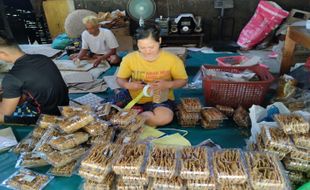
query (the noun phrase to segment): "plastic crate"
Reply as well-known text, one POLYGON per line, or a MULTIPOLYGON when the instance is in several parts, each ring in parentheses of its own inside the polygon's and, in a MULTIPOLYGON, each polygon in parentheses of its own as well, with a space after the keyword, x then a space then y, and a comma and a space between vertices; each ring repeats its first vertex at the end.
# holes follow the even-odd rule
POLYGON ((257 65, 248 67, 237 67, 229 66, 229 67, 209 65, 203 65, 204 69, 236 73, 238 73, 248 69, 256 73, 260 79, 260 81, 238 82, 218 80, 213 80, 203 75, 203 89, 204 93, 205 101, 208 106, 222 105, 229 106, 236 108, 240 105, 246 108, 248 108, 254 104, 261 105, 268 90, 274 78, 266 68, 261 67, 257 65))
MULTIPOLYGON (((240 64, 241 62, 249 60, 249 58, 245 56, 241 55, 237 56, 230 56, 220 57, 216 58, 216 60, 219 66, 240 66, 240 64)), ((262 67, 268 68, 269 67, 263 64, 257 64, 262 67)))

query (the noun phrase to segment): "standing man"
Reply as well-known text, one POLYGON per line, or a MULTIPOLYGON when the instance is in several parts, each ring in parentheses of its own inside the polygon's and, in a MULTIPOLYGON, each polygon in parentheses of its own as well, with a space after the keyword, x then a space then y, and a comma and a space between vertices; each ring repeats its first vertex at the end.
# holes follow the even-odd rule
POLYGON ((113 33, 109 30, 104 28, 100 28, 97 18, 94 16, 88 16, 83 19, 83 23, 87 29, 82 33, 82 47, 81 51, 77 54, 70 56, 75 61, 86 59, 94 59, 94 66, 97 67, 101 62, 105 60, 109 62, 110 64, 115 65, 120 63, 120 59, 116 53, 116 49, 119 45, 113 33))
POLYGON ((2 82, 3 98, 0 104, 0 123, 17 123, 30 124, 35 123, 40 113, 44 114, 59 115, 58 106, 65 106, 69 104, 68 89, 57 67, 51 59, 43 55, 27 55, 19 48, 15 40, 7 38, 4 34, 0 34, 0 60, 5 62, 14 64, 11 70, 7 73, 2 82))

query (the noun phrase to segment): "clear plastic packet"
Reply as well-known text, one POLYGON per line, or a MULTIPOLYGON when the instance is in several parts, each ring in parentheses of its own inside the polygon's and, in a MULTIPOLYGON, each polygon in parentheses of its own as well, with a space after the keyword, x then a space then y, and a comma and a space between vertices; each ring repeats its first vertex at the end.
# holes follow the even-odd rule
POLYGON ((94 121, 95 119, 92 114, 86 113, 79 113, 75 115, 67 118, 60 122, 59 121, 59 125, 60 129, 66 133, 72 133, 84 127, 94 121))
POLYGON ((289 115, 279 114, 274 116, 277 122, 283 129, 286 134, 305 134, 309 132, 309 124, 302 116, 294 114, 289 115))
POLYGON ((122 180, 123 180, 124 184, 136 184, 143 185, 145 186, 149 184, 149 177, 145 174, 141 174, 137 175, 125 175, 121 176, 122 180))
POLYGON ((113 138, 114 140, 115 132, 114 128, 110 127, 105 131, 100 132, 102 133, 97 134, 97 136, 92 136, 90 139, 90 143, 94 145, 99 144, 105 144, 112 141, 113 138))
POLYGON ((153 94, 152 98, 154 103, 161 103, 167 101, 169 96, 169 89, 159 90, 161 89, 155 89, 154 91, 153 89, 153 94))
POLYGON ((43 128, 47 128, 52 125, 59 125, 57 124, 65 118, 61 117, 52 115, 42 114, 41 114, 38 119, 36 124, 37 124, 38 127, 43 128))
POLYGON ((23 139, 14 147, 10 150, 13 152, 17 154, 24 152, 30 152, 34 149, 36 145, 39 141, 41 139, 37 138, 33 138, 32 135, 33 134, 30 134, 28 135, 23 139))
POLYGON ((85 181, 83 187, 84 190, 112 190, 113 183, 115 179, 115 177, 116 177, 114 173, 111 173, 107 175, 101 183, 98 183, 94 181, 88 180, 85 181))
POLYGON ((234 116, 233 114, 233 119, 239 127, 243 127, 246 128, 250 127, 251 123, 249 113, 241 106, 239 106, 235 111, 234 116))
POLYGON ((148 147, 144 144, 125 144, 120 152, 120 155, 116 160, 112 167, 114 172, 119 175, 140 175, 141 173, 141 168, 145 159, 147 148, 148 147))
POLYGON ((216 190, 216 186, 215 179, 214 177, 210 177, 207 179, 193 179, 187 180, 187 189, 190 190, 216 190))
POLYGON ((291 182, 299 184, 303 184, 307 182, 307 179, 305 175, 303 174, 305 173, 293 171, 289 171, 288 176, 291 182))
POLYGON ((210 175, 210 172, 209 163, 207 150, 203 147, 185 147, 181 150, 180 171, 180 177, 183 179, 208 179, 210 175))
POLYGON ((48 162, 47 162, 37 155, 31 152, 25 152, 20 155, 17 161, 15 168, 23 167, 30 168, 39 167, 49 165, 48 162))
POLYGON ((80 176, 87 180, 92 181, 96 183, 102 183, 106 177, 107 175, 107 173, 102 173, 97 171, 93 171, 86 169, 82 167, 80 167, 78 173, 80 176))
POLYGON ((285 152, 281 152, 283 151, 279 150, 275 147, 266 147, 263 141, 263 139, 261 135, 259 135, 261 134, 257 135, 257 144, 256 144, 258 151, 264 152, 268 152, 268 153, 276 155, 279 159, 280 160, 281 160, 288 154, 285 152))
POLYGON ((132 109, 130 110, 124 110, 120 112, 119 112, 112 117, 110 121, 115 125, 127 126, 134 121, 134 120, 138 114, 138 111, 136 110, 132 109))
POLYGON ((216 105, 216 109, 217 109, 221 112, 228 117, 232 117, 233 115, 235 110, 231 107, 227 106, 220 105, 216 105))
POLYGON ((35 138, 41 138, 45 132, 46 132, 47 128, 35 127, 32 132, 32 137, 35 138))
POLYGON ((287 158, 286 157, 283 161, 283 163, 286 169, 292 171, 290 170, 294 171, 307 172, 305 173, 310 172, 310 162, 307 162, 293 159, 287 158))
POLYGON ((120 128, 125 129, 131 132, 134 132, 138 130, 142 127, 143 127, 144 124, 146 120, 146 118, 140 115, 137 115, 133 120, 128 126, 119 126, 120 128))
POLYGON ((223 150, 218 150, 214 152, 213 153, 213 161, 214 173, 217 179, 218 184, 219 183, 225 183, 238 184, 242 184, 246 182, 248 177, 245 169, 244 162, 242 158, 242 154, 240 150, 238 149, 221 149, 223 150))
POLYGON ((116 187, 117 190, 145 190, 145 187, 143 185, 135 184, 125 184, 122 179, 123 178, 118 178, 117 182, 116 187))
POLYGON ((89 137, 88 133, 82 132, 74 132, 76 133, 64 135, 56 137, 52 137, 49 141, 50 146, 55 149, 62 151, 62 150, 71 149, 87 141, 89 137))
POLYGON ((309 149, 295 148, 290 152, 290 158, 297 160, 299 160, 305 162, 310 162, 310 151, 309 149))
POLYGON ((146 168, 146 174, 151 177, 171 178, 175 175, 177 162, 176 153, 177 151, 175 147, 168 147, 154 146, 151 151, 149 156, 146 168))
POLYGON ((248 183, 238 184, 225 183, 221 183, 220 185, 219 183, 218 190, 252 190, 252 188, 248 183))
POLYGON ((140 128, 139 130, 135 132, 131 132, 126 130, 121 130, 121 132, 116 135, 115 143, 118 144, 122 144, 137 143, 139 139, 140 135, 143 131, 143 128, 140 128))
POLYGON ((92 110, 90 106, 86 105, 82 105, 77 107, 73 106, 60 106, 58 107, 61 113, 64 117, 72 117, 76 115, 78 115, 82 113, 90 113, 92 110))
POLYGON ((44 175, 27 169, 23 168, 17 171, 4 181, 3 181, 2 185, 12 189, 25 190, 42 190, 53 178, 52 176, 44 175))
POLYGON ((76 168, 77 168, 78 162, 79 161, 75 160, 61 167, 52 167, 48 170, 48 174, 55 176, 70 177, 72 176, 76 168))
POLYGON ((178 105, 177 108, 178 108, 179 120, 188 121, 188 120, 199 121, 201 117, 200 114, 200 112, 187 112, 183 106, 178 105))
POLYGON ((105 115, 99 116, 99 118, 106 121, 110 121, 112 117, 118 113, 119 112, 123 110, 117 106, 112 104, 111 106, 110 113, 109 111, 108 115, 105 115))
POLYGON ((108 128, 111 124, 110 122, 97 119, 97 120, 94 121, 84 127, 83 126, 83 130, 90 134, 92 136, 96 136, 101 133, 107 130, 108 128))
POLYGON ((272 149, 277 150, 286 154, 293 150, 294 146, 294 145, 289 136, 285 134, 281 127, 272 127, 264 126, 262 127, 261 128, 261 136, 263 140, 265 147, 272 149))
POLYGON ((202 107, 201 103, 199 99, 200 98, 181 98, 181 104, 183 108, 184 108, 186 112, 194 112, 199 113, 201 111, 202 107))
POLYGON ((308 134, 300 135, 293 135, 291 136, 296 146, 298 147, 310 149, 310 133, 306 133, 308 134))
POLYGON ((182 190, 186 190, 186 186, 185 185, 184 180, 183 180, 179 177, 175 177, 171 178, 155 178, 153 184, 153 189, 165 189, 182 190))
POLYGON ((33 150, 33 152, 40 156, 42 158, 46 158, 46 154, 53 152, 55 150, 50 146, 49 142, 51 138, 61 136, 59 135, 63 135, 57 129, 53 128, 49 128, 44 134, 37 144, 33 150))
POLYGON ((94 110, 96 115, 99 117, 101 117, 105 116, 109 114, 111 110, 111 103, 108 102, 108 103, 103 104, 96 107, 95 106, 95 110, 94 110))
POLYGON ((45 158, 52 166, 57 167, 62 167, 71 162, 78 159, 84 154, 86 153, 86 148, 82 147, 76 147, 76 148, 64 150, 65 151, 53 151, 49 153, 47 153, 45 158))
POLYGON ((220 123, 225 119, 227 119, 227 117, 221 112, 216 108, 212 107, 208 108, 204 108, 201 110, 201 114, 203 118, 211 123, 220 123))
POLYGON ((247 163, 249 174, 249 178, 253 188, 256 190, 267 189, 285 189, 286 185, 285 179, 283 171, 281 171, 279 164, 280 164, 278 160, 272 155, 267 153, 255 152, 246 152, 245 154, 245 158, 247 163))
MULTIPOLYGON (((82 160, 80 170, 85 171, 89 171, 91 174, 92 172, 96 174, 100 173, 101 175, 106 176, 112 169, 113 160, 119 156, 120 148, 120 146, 115 144, 100 144, 93 146, 91 150, 87 156, 82 160)), ((97 180, 96 180, 92 180, 94 181, 101 182, 97 180)))

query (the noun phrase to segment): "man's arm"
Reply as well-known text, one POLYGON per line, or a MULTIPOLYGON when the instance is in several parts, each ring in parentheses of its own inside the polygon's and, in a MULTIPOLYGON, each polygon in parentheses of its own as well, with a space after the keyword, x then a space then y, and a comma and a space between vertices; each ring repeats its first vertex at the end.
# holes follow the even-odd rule
POLYGON ((16 97, 18 98, 4 98, 0 104, 0 122, 3 123, 4 121, 4 116, 8 116, 13 114, 16 109, 16 107, 18 104, 20 100, 20 97, 16 97))
POLYGON ((98 57, 95 61, 94 63, 94 67, 97 67, 102 61, 107 59, 108 58, 112 55, 115 55, 116 53, 116 48, 111 48, 113 49, 110 49, 107 53, 103 55, 98 57))

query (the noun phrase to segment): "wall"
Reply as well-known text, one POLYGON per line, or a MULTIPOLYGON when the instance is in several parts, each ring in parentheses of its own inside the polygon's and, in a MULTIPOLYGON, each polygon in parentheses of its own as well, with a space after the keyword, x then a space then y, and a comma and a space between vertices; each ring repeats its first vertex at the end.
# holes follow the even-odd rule
MULTIPOLYGON (((220 14, 219 10, 213 9, 213 0, 155 0, 157 7, 157 16, 162 15, 165 17, 168 16, 176 16, 181 13, 185 13, 187 12, 192 13, 203 16, 204 24, 207 29, 207 35, 209 40, 217 37, 218 32, 217 28, 218 24, 217 16, 220 14)), ((224 35, 229 37, 232 30, 232 36, 235 40, 244 26, 249 20, 252 16, 255 10, 259 0, 234 0, 235 8, 225 10, 225 16, 231 18, 226 20, 225 25, 224 35), (236 23, 233 30, 232 23, 232 19, 236 23)), ((84 8, 92 10, 97 12, 100 11, 111 11, 116 9, 125 10, 128 0, 74 0, 76 8, 84 8)), ((308 11, 310 11, 310 0, 273 0, 276 2, 283 8, 289 11, 293 8, 308 11)))

